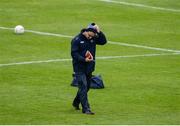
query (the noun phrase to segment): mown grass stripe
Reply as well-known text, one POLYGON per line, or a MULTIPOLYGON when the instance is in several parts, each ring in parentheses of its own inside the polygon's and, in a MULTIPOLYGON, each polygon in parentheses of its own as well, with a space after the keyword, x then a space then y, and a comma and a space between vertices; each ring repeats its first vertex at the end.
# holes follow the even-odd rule
MULTIPOLYGON (((158 54, 151 54, 137 55, 133 55, 117 56, 110 56, 98 57, 95 59, 103 60, 112 59, 127 58, 131 58, 142 57, 146 57, 161 56, 176 55, 180 55, 180 53, 162 53, 158 54)), ((32 61, 18 62, 14 63, 0 64, 0 67, 11 66, 18 65, 33 64, 47 63, 54 62, 59 62, 72 61, 72 59, 68 58, 70 59, 54 59, 46 60, 36 61, 32 61)))
POLYGON ((151 6, 142 4, 134 3, 125 2, 121 1, 107 0, 98 0, 101 1, 109 3, 114 3, 124 5, 138 7, 148 8, 153 9, 165 11, 178 12, 180 12, 180 10, 176 9, 167 8, 159 7, 151 6))
MULTIPOLYGON (((148 49, 152 50, 163 51, 168 52, 179 53, 180 51, 180 50, 169 49, 161 48, 147 46, 134 44, 130 44, 121 42, 108 41, 109 44, 111 44, 123 46, 133 47, 140 48, 148 49)), ((73 38, 73 36, 66 35, 53 33, 45 32, 30 30, 25 30, 25 32, 35 33, 36 34, 50 36, 62 37, 69 38, 73 38)), ((12 28, 4 27, 0 27, 0 29, 11 30, 15 30, 12 28)))

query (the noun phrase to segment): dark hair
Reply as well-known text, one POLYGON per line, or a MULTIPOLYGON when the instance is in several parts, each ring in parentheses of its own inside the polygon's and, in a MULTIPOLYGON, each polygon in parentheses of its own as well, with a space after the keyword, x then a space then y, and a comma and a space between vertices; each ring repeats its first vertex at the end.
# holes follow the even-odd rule
POLYGON ((86 31, 87 33, 89 31, 95 33, 96 35, 97 31, 97 30, 93 28, 83 28, 82 30, 81 28, 81 33, 86 31))
POLYGON ((95 23, 91 23, 92 26, 97 25, 95 23))
POLYGON ((91 23, 87 28, 83 28, 81 31, 81 33, 85 32, 85 31, 89 32, 88 31, 92 32, 96 34, 97 32, 98 31, 94 28, 92 27, 96 25, 95 23, 91 23))
POLYGON ((86 28, 82 28, 84 29, 81 29, 81 33, 85 32, 86 30, 86 28))
POLYGON ((96 34, 97 32, 97 30, 93 28, 87 28, 87 31, 90 31, 96 34))
POLYGON ((85 28, 81 29, 81 34, 84 32, 89 32, 89 31, 94 33, 95 34, 95 38, 99 37, 98 36, 98 33, 96 29, 92 28, 85 28))
POLYGON ((88 31, 92 32, 96 34, 97 32, 97 30, 93 28, 85 28, 81 30, 81 33, 86 32, 84 31, 88 32, 88 31))

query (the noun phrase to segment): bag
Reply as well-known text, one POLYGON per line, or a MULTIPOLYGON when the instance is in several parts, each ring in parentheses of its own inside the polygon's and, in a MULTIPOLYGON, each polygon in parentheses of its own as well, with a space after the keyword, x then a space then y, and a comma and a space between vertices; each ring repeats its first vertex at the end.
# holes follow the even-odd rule
MULTIPOLYGON (((104 85, 103 80, 101 76, 102 75, 93 75, 91 79, 90 88, 95 89, 100 89, 104 88, 104 85)), ((78 87, 78 82, 76 77, 74 73, 73 75, 73 79, 71 85, 71 86, 78 87)))
POLYGON ((104 85, 101 75, 94 75, 96 76, 92 76, 91 81, 90 88, 95 89, 100 89, 104 88, 104 85))

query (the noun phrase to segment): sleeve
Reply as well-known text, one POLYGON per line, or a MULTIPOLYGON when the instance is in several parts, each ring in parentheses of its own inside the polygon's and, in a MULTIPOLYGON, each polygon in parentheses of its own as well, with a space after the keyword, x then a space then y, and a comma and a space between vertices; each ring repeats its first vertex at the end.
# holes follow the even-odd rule
POLYGON ((78 40, 73 39, 71 43, 71 55, 73 59, 81 62, 85 62, 85 58, 84 57, 80 55, 79 51, 78 40))
POLYGON ((103 45, 107 43, 107 41, 106 37, 102 31, 101 30, 99 34, 98 32, 98 37, 96 39, 96 44, 101 45, 103 45))

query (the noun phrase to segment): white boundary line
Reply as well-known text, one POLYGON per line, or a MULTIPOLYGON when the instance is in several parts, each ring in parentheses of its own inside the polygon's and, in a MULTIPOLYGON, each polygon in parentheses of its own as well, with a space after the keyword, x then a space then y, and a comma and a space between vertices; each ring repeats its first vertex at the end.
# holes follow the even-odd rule
MULTIPOLYGON (((67 38, 73 38, 73 36, 66 35, 60 34, 51 33, 47 32, 36 31, 32 30, 25 30, 25 32, 28 32, 41 35, 50 36, 62 37, 67 38)), ((7 30, 14 30, 14 28, 2 27, 0 25, 0 29, 7 30)))
POLYGON ((129 6, 140 7, 153 9, 167 11, 176 12, 180 12, 180 10, 176 9, 167 8, 159 7, 151 6, 142 4, 132 3, 120 1, 108 0, 99 0, 97 1, 101 1, 109 3, 115 3, 129 6))
POLYGON ((132 55, 118 56, 111 56, 101 57, 97 57, 97 59, 111 59, 124 58, 130 58, 143 57, 148 57, 159 56, 163 56, 176 55, 180 55, 180 53, 160 53, 158 54, 150 54, 136 55, 132 55))
POLYGON ((56 62, 60 62, 71 61, 71 59, 51 59, 53 60, 48 60, 34 61, 27 61, 23 62, 11 63, 4 64, 0 64, 0 67, 9 66, 19 65, 30 64, 38 64, 43 63, 56 62))
MULTIPOLYGON (((161 48, 152 47, 148 46, 133 44, 124 43, 120 42, 108 41, 109 44, 111 44, 125 46, 132 47, 141 48, 153 50, 168 52, 179 53, 180 51, 180 50, 176 50, 161 48)), ((64 37, 67 38, 73 38, 73 36, 66 35, 60 34, 51 33, 47 32, 43 32, 30 30, 25 30, 25 32, 35 33, 36 34, 48 36, 64 37)), ((14 30, 14 28, 0 27, 0 29, 9 30, 14 30)))
POLYGON ((179 53, 180 51, 180 50, 176 50, 161 48, 153 47, 141 45, 133 44, 129 44, 120 42, 108 41, 108 43, 118 45, 125 46, 134 47, 147 49, 161 51, 170 52, 179 53))
POLYGON ((30 30, 25 30, 25 32, 35 33, 36 34, 50 36, 54 36, 68 38, 73 38, 73 36, 66 35, 60 34, 51 33, 45 32, 36 31, 30 30))
MULTIPOLYGON (((180 53, 163 53, 159 54, 150 54, 138 55, 134 55, 118 56, 111 56, 101 57, 97 57, 98 60, 115 59, 125 58, 129 58, 144 57, 148 57, 161 56, 176 55, 180 55, 180 53)), ((13 66, 19 65, 32 64, 48 63, 53 62, 59 62, 72 61, 72 59, 53 59, 49 60, 45 60, 37 61, 32 61, 18 62, 14 63, 0 64, 0 67, 13 66)))

